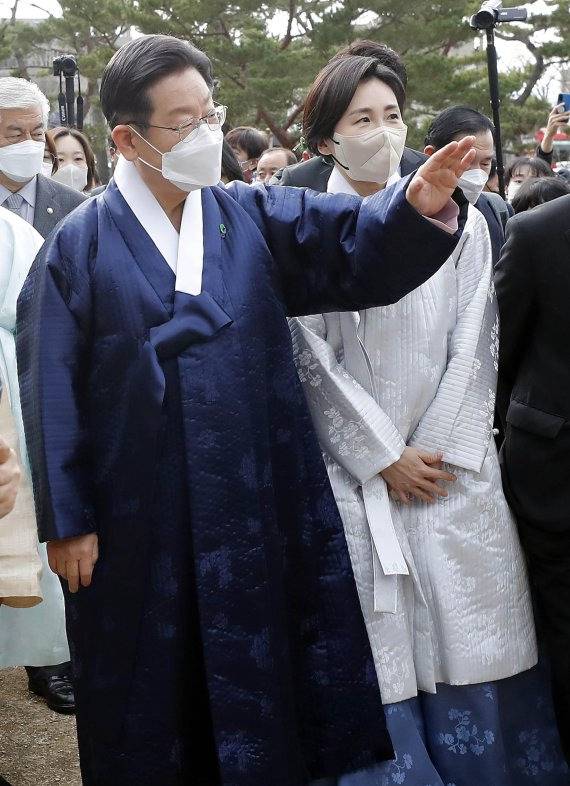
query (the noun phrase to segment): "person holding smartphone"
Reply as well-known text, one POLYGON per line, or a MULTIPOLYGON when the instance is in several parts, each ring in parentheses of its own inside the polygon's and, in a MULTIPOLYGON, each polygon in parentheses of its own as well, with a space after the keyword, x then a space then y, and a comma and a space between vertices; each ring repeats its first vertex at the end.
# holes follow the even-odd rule
POLYGON ((543 138, 536 150, 536 157, 543 159, 550 165, 553 158, 553 146, 555 135, 562 130, 566 130, 570 117, 570 94, 560 94, 557 105, 552 109, 549 115, 545 133, 543 138))

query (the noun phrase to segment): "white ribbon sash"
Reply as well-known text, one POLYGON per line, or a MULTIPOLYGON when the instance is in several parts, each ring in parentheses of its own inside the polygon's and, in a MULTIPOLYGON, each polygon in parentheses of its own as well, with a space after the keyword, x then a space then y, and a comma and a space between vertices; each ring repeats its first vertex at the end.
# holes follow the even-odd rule
POLYGON ((396 534, 392 518, 388 489, 384 480, 378 475, 373 478, 362 486, 364 503, 373 545, 374 589, 374 611, 396 613, 397 605, 397 575, 409 575, 409 570, 396 534))

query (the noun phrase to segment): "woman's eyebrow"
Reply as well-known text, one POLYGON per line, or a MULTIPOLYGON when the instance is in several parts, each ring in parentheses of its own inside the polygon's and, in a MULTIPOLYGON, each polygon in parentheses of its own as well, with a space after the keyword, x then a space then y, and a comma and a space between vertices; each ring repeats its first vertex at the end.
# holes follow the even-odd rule
POLYGON ((362 108, 358 108, 354 110, 349 113, 349 116, 352 116, 356 114, 369 113, 373 113, 374 111, 372 108, 368 107, 364 107, 362 108))
MULTIPOLYGON (((365 113, 370 114, 374 113, 374 109, 370 107, 361 107, 363 108, 358 108, 354 110, 349 113, 349 117, 357 114, 361 114, 365 113)), ((399 110, 398 104, 390 104, 383 108, 383 111, 386 112, 395 110, 399 110)))

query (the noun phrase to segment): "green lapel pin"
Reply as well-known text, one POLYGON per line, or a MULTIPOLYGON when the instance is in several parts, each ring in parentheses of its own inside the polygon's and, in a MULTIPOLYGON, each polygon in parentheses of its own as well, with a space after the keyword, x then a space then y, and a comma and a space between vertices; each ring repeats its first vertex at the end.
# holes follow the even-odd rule
POLYGON ((224 238, 225 238, 227 234, 227 230, 225 225, 224 224, 220 224, 219 227, 220 233, 223 239, 224 238))

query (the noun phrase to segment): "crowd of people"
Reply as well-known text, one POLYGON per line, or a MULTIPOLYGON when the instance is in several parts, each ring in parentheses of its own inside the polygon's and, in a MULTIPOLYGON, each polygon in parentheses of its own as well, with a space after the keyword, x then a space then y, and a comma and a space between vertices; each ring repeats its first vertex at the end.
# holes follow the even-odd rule
POLYGON ((360 39, 341 49, 316 76, 305 101, 301 142, 294 152, 253 127, 226 128, 226 108, 215 103, 215 82, 207 55, 175 37, 141 36, 119 49, 103 72, 100 99, 109 128, 110 184, 101 184, 89 138, 71 127, 48 128, 49 102, 34 83, 13 77, 0 78, 0 666, 26 666, 30 688, 55 712, 76 713, 82 779, 85 786, 389 786, 561 786, 570 783, 570 536, 567 511, 570 365, 566 362, 570 175, 553 169, 553 139, 570 117, 562 104, 552 109, 543 140, 532 156, 515 158, 505 172, 506 200, 499 195, 493 122, 474 108, 450 105, 431 120, 422 151, 406 146, 406 68, 402 57, 385 45, 360 39))

